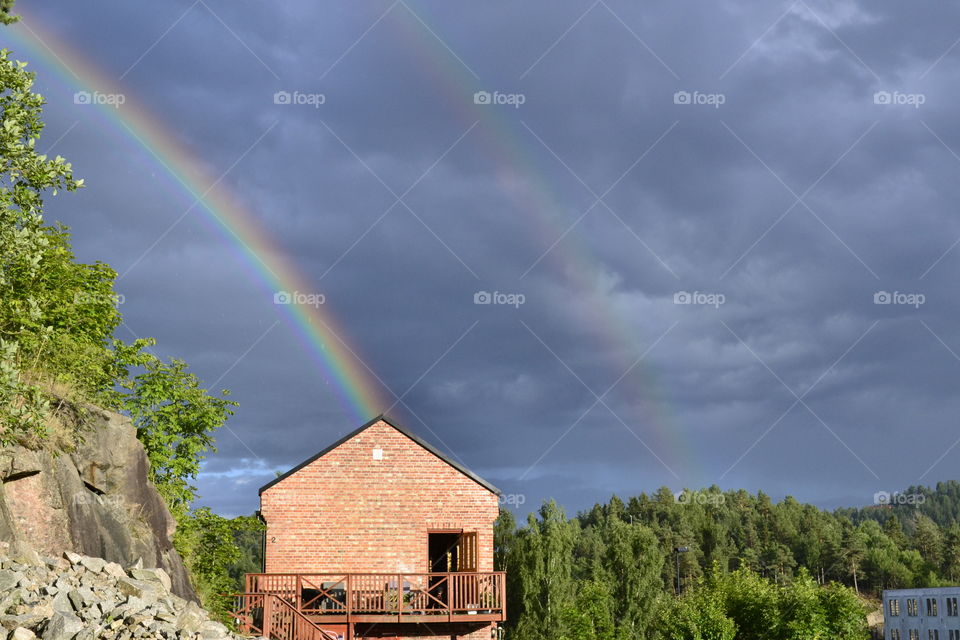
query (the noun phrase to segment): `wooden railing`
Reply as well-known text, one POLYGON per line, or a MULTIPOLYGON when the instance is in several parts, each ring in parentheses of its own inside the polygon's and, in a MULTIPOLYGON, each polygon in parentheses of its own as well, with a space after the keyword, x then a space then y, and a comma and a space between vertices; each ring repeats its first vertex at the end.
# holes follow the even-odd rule
POLYGON ((501 621, 505 619, 505 574, 501 572, 455 572, 451 573, 350 573, 328 574, 247 574, 245 584, 246 594, 271 594, 287 603, 295 610, 313 619, 344 621, 381 618, 388 615, 399 622, 433 619, 501 621))
POLYGON ((275 640, 339 640, 339 635, 324 630, 291 605, 288 601, 274 594, 234 594, 236 605, 231 614, 241 632, 248 634, 257 635, 275 640))

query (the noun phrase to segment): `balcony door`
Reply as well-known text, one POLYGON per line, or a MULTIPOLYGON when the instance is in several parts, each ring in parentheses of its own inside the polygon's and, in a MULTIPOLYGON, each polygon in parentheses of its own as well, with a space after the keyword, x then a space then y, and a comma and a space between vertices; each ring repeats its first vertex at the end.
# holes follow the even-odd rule
MULTIPOLYGON (((432 573, 448 573, 476 571, 478 558, 477 533, 458 530, 445 530, 443 531, 428 531, 428 570, 432 573)), ((450 577, 433 575, 428 580, 428 591, 431 596, 430 607, 449 606, 450 577)))
POLYGON ((476 572, 478 567, 478 557, 477 532, 453 531, 429 531, 428 536, 428 571, 438 573, 463 572, 476 572))

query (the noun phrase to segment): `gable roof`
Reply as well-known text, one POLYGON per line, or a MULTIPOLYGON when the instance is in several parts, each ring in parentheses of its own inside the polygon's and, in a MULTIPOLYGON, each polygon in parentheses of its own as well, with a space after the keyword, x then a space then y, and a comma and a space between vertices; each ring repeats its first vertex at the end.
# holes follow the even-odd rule
POLYGON ((407 429, 381 414, 335 442, 311 457, 261 487, 257 493, 261 494, 266 490, 290 476, 361 433, 375 424, 381 421, 395 429, 426 450, 493 493, 498 495, 502 493, 498 488, 485 480, 417 436, 407 429))

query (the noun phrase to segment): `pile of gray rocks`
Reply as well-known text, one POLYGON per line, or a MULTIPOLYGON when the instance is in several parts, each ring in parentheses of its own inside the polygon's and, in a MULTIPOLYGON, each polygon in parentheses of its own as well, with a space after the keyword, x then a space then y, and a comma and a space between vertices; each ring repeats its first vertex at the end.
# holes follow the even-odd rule
POLYGON ((197 605, 170 593, 171 581, 164 569, 143 568, 140 563, 126 569, 115 563, 67 552, 62 558, 43 558, 30 551, 14 552, 0 556, 0 640, 125 640, 135 638, 174 640, 220 640, 242 638, 232 633, 221 623, 211 620, 206 612, 197 605))

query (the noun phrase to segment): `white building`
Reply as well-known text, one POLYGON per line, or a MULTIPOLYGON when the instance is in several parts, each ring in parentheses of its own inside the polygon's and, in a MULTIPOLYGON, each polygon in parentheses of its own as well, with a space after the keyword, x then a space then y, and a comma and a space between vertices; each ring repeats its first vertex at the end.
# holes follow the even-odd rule
POLYGON ((883 591, 884 621, 884 640, 960 640, 960 611, 957 606, 960 601, 960 585, 951 587, 887 590, 883 591))

